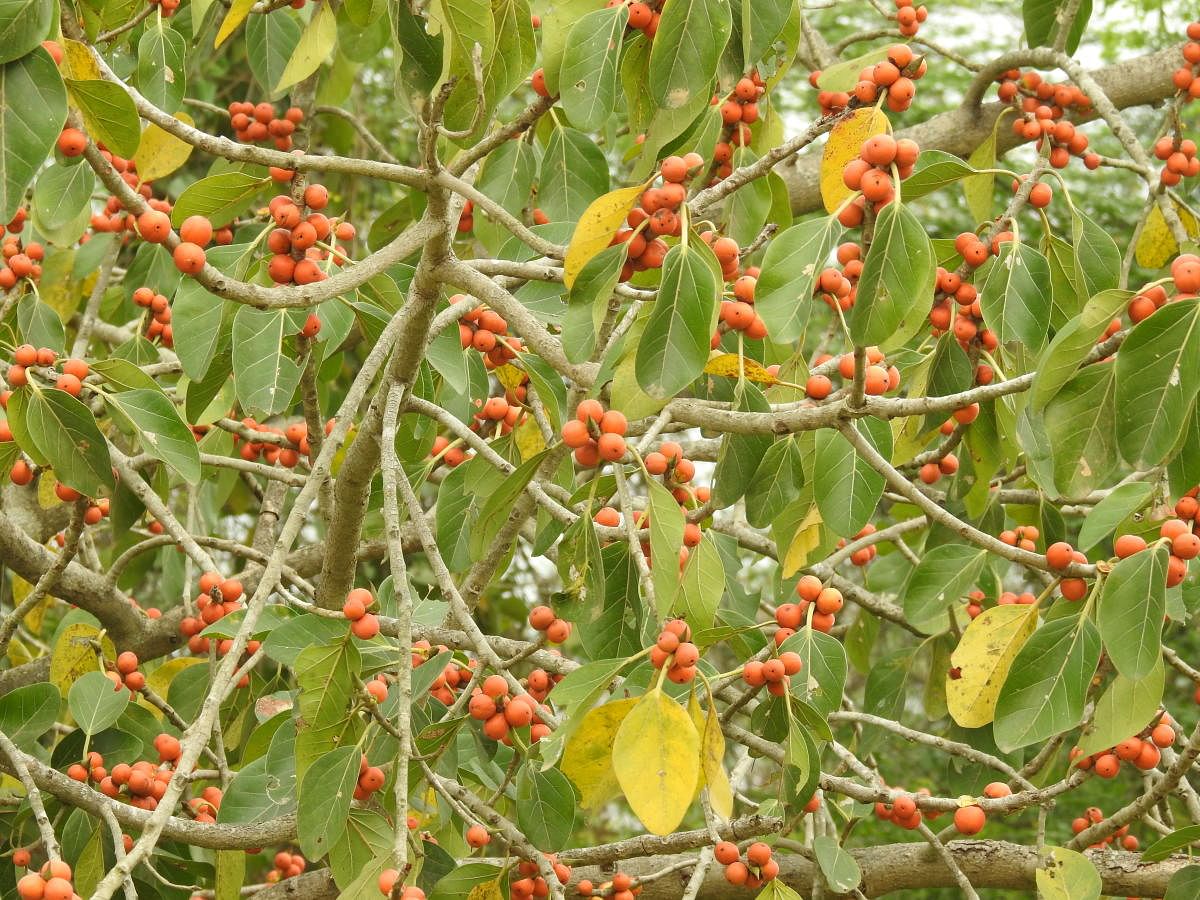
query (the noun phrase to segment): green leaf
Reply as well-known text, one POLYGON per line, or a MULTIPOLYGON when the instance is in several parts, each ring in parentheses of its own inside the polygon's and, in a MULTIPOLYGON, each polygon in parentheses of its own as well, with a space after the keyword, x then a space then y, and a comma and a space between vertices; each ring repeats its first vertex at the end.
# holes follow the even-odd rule
POLYGON ((1193 824, 1175 830, 1151 844, 1142 852, 1141 859, 1146 862, 1156 862, 1166 859, 1178 850, 1200 841, 1200 824, 1193 824))
POLYGON ((674 600, 680 580, 678 560, 684 532, 684 518, 682 510, 669 491, 656 479, 650 478, 647 482, 652 577, 658 616, 663 618, 669 610, 674 600))
POLYGON ((209 219, 215 227, 221 227, 246 212, 263 189, 272 183, 270 178, 258 177, 240 171, 232 171, 210 176, 194 182, 184 189, 172 209, 172 224, 177 227, 190 216, 201 215, 209 219))
POLYGON ((26 341, 37 347, 48 347, 60 352, 65 348, 65 330, 59 315, 36 295, 31 293, 22 298, 17 307, 17 320, 22 334, 26 341))
POLYGON ((922 197, 968 176, 979 174, 972 165, 949 153, 937 150, 925 150, 919 155, 917 168, 907 180, 903 181, 901 186, 902 196, 905 201, 922 197))
POLYGON ((323 857, 344 833, 360 768, 361 752, 357 747, 348 746, 335 749, 315 760, 308 769, 300 784, 296 825, 300 848, 308 859, 316 860, 323 857))
MULTIPOLYGON (((837 63, 821 70, 816 86, 823 91, 852 92, 859 79, 859 74, 866 67, 875 65, 888 59, 888 47, 880 47, 855 57, 837 63)), ((747 16, 747 11, 752 10, 756 11, 754 3, 743 3, 743 18, 754 18, 754 14, 747 16)), ((908 182, 904 184, 904 197, 908 199, 908 182)), ((926 153, 939 151, 925 151, 926 153)))
POLYGON ((273 98, 277 95, 271 90, 279 83, 284 71, 300 40, 302 26, 296 15, 285 9, 275 11, 270 15, 251 15, 246 22, 246 43, 248 62, 255 79, 266 97, 273 98))
POLYGON ((459 865, 437 882, 432 891, 429 891, 429 900, 463 900, 470 895, 472 888, 496 880, 503 872, 492 864, 470 862, 459 865))
POLYGON ((1035 872, 1035 879, 1039 894, 1045 900, 1099 900, 1103 887, 1101 877, 1090 860, 1082 854, 1059 847, 1046 847, 1049 856, 1035 872))
POLYGON ((1149 503, 1154 491, 1154 484, 1147 482, 1129 482, 1116 487, 1096 505, 1092 509, 1084 519, 1080 528, 1077 544, 1079 549, 1086 552, 1115 531, 1120 523, 1149 503))
POLYGON ((0 0, 0 65, 21 58, 36 48, 41 40, 46 38, 55 14, 55 4, 49 0, 0 0))
MULTIPOLYGON (((972 219, 976 221, 985 221, 991 219, 994 199, 994 174, 989 172, 967 177, 963 182, 963 193, 972 219)), ((994 168, 996 161, 997 133, 1005 120, 1003 111, 997 118, 988 137, 972 151, 966 162, 977 170, 994 168)))
POLYGON ((800 629, 780 646, 780 652, 793 651, 801 656, 803 667, 800 674, 791 679, 792 692, 795 697, 809 704, 822 714, 827 715, 840 707, 848 669, 848 662, 846 652, 840 641, 808 626, 800 629))
POLYGON ((280 412, 290 404, 300 379, 302 368, 290 355, 283 352, 282 342, 285 335, 296 330, 290 324, 289 311, 285 309, 263 310, 248 306, 239 306, 233 321, 233 366, 239 402, 248 410, 270 415, 280 412))
POLYGON ((506 476, 500 485, 487 498, 480 510, 479 517, 471 533, 471 556, 477 560, 488 552, 512 511, 519 498, 537 471, 548 451, 542 451, 524 462, 515 470, 506 476))
POLYGON ((64 79, 72 102, 82 114, 86 130, 94 139, 104 143, 114 153, 130 159, 136 152, 141 138, 140 119, 130 96, 121 85, 106 81, 64 79))
POLYGON ((276 95, 305 79, 317 70, 333 50, 337 39, 337 29, 335 12, 331 4, 323 4, 318 7, 299 39, 293 52, 272 92, 276 95))
MULTIPOLYGON (((763 177, 751 181, 735 193, 729 201, 726 233, 744 247, 751 244, 767 222, 771 211, 772 194, 769 182, 763 177)), ((751 165, 758 160, 757 154, 749 147, 739 147, 734 150, 732 164, 735 169, 751 165)))
MULTIPOLYGON (((0 122, 0 158, 3 162, 0 178, 0 221, 9 222, 24 203, 25 191, 53 148, 67 116, 67 102, 66 91, 56 65, 44 49, 40 48, 0 67, 0 122)), ((1 44, 7 51, 9 44, 1 44)))
POLYGON ((199 484, 201 474, 200 457, 195 436, 180 417, 175 407, 162 391, 141 388, 108 394, 104 399, 110 410, 121 413, 137 431, 142 445, 148 454, 166 463, 190 484, 199 484))
POLYGON ((85 208, 90 215, 91 194, 95 186, 95 179, 92 169, 86 163, 67 166, 53 163, 39 175, 33 192, 32 209, 35 224, 41 232, 54 232, 71 224, 85 208))
POLYGON ((72 684, 67 697, 68 707, 78 726, 88 735, 94 735, 112 726, 125 710, 129 702, 129 691, 122 686, 117 686, 102 672, 92 671, 83 675, 72 684))
POLYGON ((822 268, 836 244, 842 229, 836 218, 831 216, 797 223, 774 238, 767 246, 755 292, 755 310, 762 318, 774 340, 785 343, 797 340, 802 336, 814 303, 813 291, 822 268))
MULTIPOLYGON (((1062 496, 1077 496, 1083 494, 1104 483, 1118 464, 1118 454, 1114 402, 1116 391, 1113 366, 1099 365, 1085 368, 1063 387, 1046 408, 1044 416, 1045 433, 1053 463, 1054 480, 1062 496)), ((1050 490, 1052 485, 1042 484, 1043 489, 1050 490)), ((1028 454, 1030 447, 1023 446, 1028 454)))
POLYGON ((620 5, 615 7, 598 9, 579 19, 569 33, 564 52, 559 81, 561 103, 572 124, 583 131, 595 131, 602 128, 612 116, 617 97, 617 75, 623 35, 628 19, 628 6, 620 5))
POLYGON ((705 245, 680 244, 670 249, 663 264, 661 286, 651 314, 637 348, 636 371, 637 383, 650 397, 663 400, 674 397, 700 375, 707 360, 716 317, 720 286, 704 254, 712 255, 705 245))
POLYGON ((973 546, 954 544, 943 544, 928 550, 910 573, 902 591, 905 618, 917 629, 930 634, 939 633, 949 627, 952 606, 975 586, 987 557, 987 552, 973 546))
MULTIPOLYGON (((1023 0, 1022 11, 1026 35, 1030 47, 1049 46, 1056 39, 1058 28, 1057 17, 1060 11, 1070 5, 1067 0, 1023 0)), ((1065 44, 1065 51, 1071 56, 1075 53, 1092 11, 1092 0, 1083 0, 1079 5, 1065 44)))
POLYGON ((570 288, 567 299, 567 310, 563 320, 562 344, 568 359, 576 363, 587 361, 595 351, 598 329, 597 319, 603 318, 625 262, 627 249, 623 243, 604 249, 586 263, 570 288))
POLYGON ((1053 339, 1040 356, 1031 392, 1032 401, 1037 408, 1043 408, 1075 373, 1110 323, 1124 311, 1133 293, 1121 290, 1105 290, 1090 298, 1079 315, 1060 328, 1053 339))
POLYGON ((672 613, 684 617, 693 629, 707 629, 713 626, 717 610, 725 589, 725 571, 720 555, 713 538, 709 535, 702 538, 701 542, 691 549, 689 557, 680 579, 679 587, 672 608, 672 613))
POLYGON ((175 349, 185 374, 192 380, 200 380, 208 370, 220 344, 222 332, 222 321, 229 307, 228 302, 210 292, 195 279, 185 279, 180 285, 171 303, 173 333, 176 338, 175 349))
MULTIPOLYGON (((716 508, 723 508, 731 505, 741 498, 755 482, 754 477, 765 455, 774 442, 770 435, 729 433, 723 436, 713 476, 712 498, 716 508)), ((761 390, 748 380, 736 384, 733 408, 743 412, 769 412, 771 408, 761 390)))
POLYGON ((1074 245, 1074 257, 1077 279, 1086 296, 1092 297, 1101 292, 1116 288, 1120 278, 1122 260, 1121 253, 1109 232, 1076 208, 1072 216, 1072 229, 1074 245))
POLYGON ((663 9, 660 23, 652 45, 649 67, 649 90, 654 101, 661 109, 677 109, 685 106, 697 96, 703 96, 708 102, 720 57, 731 34, 732 24, 730 4, 721 0, 669 0, 663 9))
POLYGON ((856 344, 898 346, 906 342, 927 320, 929 299, 933 292, 937 265, 930 239, 916 216, 900 203, 890 203, 880 212, 858 285, 857 298, 849 317, 850 336, 856 344))
POLYGON ((1000 692, 993 728, 997 746, 1006 752, 1041 742, 1077 726, 1082 718, 1088 688, 1100 659, 1101 647, 1100 633, 1088 618, 1062 618, 1050 621, 1036 631, 1019 652, 1000 692))
POLYGON ((91 412, 83 403, 63 391, 20 389, 13 393, 8 406, 8 418, 17 444, 37 462, 51 465, 59 481, 89 497, 99 496, 106 488, 111 490, 115 485, 108 448, 91 412))
POLYGON ((160 23, 158 27, 147 28, 138 43, 137 58, 137 84, 139 92, 154 105, 169 113, 175 113, 181 106, 186 90, 186 42, 180 33, 160 23))
MULTIPOLYGON (((870 518, 883 493, 884 477, 856 454, 851 444, 838 431, 823 429, 817 432, 814 470, 822 475, 814 481, 814 495, 823 520, 837 535, 849 537, 857 533, 870 518)), ((890 425, 871 416, 856 421, 853 426, 886 459, 890 457, 892 446, 890 425)))
POLYGON ((215 856, 215 879, 214 900, 239 900, 240 894, 240 889, 245 882, 246 854, 241 850, 217 850, 215 856))
POLYGON ((432 30, 437 29, 441 31, 449 48, 443 61, 442 80, 453 76, 458 81, 447 104, 447 125, 454 129, 465 129, 470 125, 477 101, 477 93, 474 85, 472 55, 475 44, 479 45, 487 79, 496 46, 495 16, 488 0, 438 0, 426 8, 432 30))
POLYGON ((61 696, 57 688, 49 682, 39 682, 14 689, 0 697, 0 730, 20 749, 26 752, 33 752, 39 737, 55 723, 61 706, 61 696))
POLYGON ((1164 895, 1163 900, 1189 900, 1200 895, 1200 865, 1188 865, 1173 874, 1164 895))
POLYGON ((1097 619, 1106 650, 1117 671, 1131 679, 1139 679, 1151 672, 1159 658, 1165 605, 1165 584, 1168 550, 1161 546, 1138 553, 1117 562, 1106 579, 1099 599, 1097 619))
POLYGON ((350 810, 345 832, 329 851, 329 862, 336 884, 345 891, 359 873, 371 870, 373 861, 381 861, 376 864, 380 870, 384 867, 382 861, 389 859, 394 839, 394 833, 389 822, 382 814, 371 809, 354 808, 350 810))
POLYGON ((1161 462, 1174 447, 1200 388, 1200 298, 1185 298, 1164 306, 1134 327, 1116 355, 1116 423, 1121 455, 1132 465, 1147 469, 1161 462))
POLYGON ((295 747, 296 774, 302 781, 310 765, 330 751, 356 741, 362 727, 360 718, 349 710, 349 704, 355 693, 354 680, 360 671, 361 659, 357 649, 347 636, 326 644, 310 646, 298 654, 294 666, 300 691, 297 707, 299 716, 295 747))
POLYGON ((542 158, 538 191, 538 205, 552 221, 578 221, 591 202, 609 190, 609 167, 603 153, 587 135, 572 128, 556 127, 551 133, 542 158))
POLYGON ((1032 247, 1010 241, 1002 245, 1000 253, 993 261, 980 295, 980 302, 985 321, 1003 344, 1019 342, 1034 353, 1041 349, 1046 340, 1050 315, 1050 297, 1047 289, 1050 279, 1049 265, 1045 257, 1032 247))
POLYGON ((1082 755, 1089 755, 1113 746, 1132 735, 1140 732, 1156 715, 1163 696, 1165 675, 1164 666, 1160 658, 1147 675, 1139 679, 1130 679, 1118 673, 1105 691, 1096 702, 1090 730, 1085 730, 1078 743, 1082 755))
POLYGON ((812 848, 828 888, 838 892, 849 892, 858 887, 862 877, 862 872, 854 857, 840 846, 836 838, 823 835, 814 837, 812 848))
POLYGON ((518 826, 532 844, 540 850, 548 852, 558 851, 567 845, 574 829, 576 818, 577 797, 570 780, 556 768, 541 770, 531 762, 522 767, 516 780, 516 805, 518 826))
POLYGON ((803 481, 801 454, 794 438, 789 436, 770 445, 766 453, 761 456, 761 462, 746 494, 745 503, 747 521, 755 528, 767 528, 799 494, 803 481))

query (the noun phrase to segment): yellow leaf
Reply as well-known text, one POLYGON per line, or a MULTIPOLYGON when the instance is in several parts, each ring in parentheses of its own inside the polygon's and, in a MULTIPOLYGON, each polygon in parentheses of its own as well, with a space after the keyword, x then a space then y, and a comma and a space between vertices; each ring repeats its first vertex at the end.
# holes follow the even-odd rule
POLYGON ((616 735, 612 757, 613 771, 630 807, 649 832, 659 835, 669 834, 677 828, 690 806, 700 774, 700 737, 688 714, 672 699, 656 689, 643 696, 627 714, 616 735))
POLYGON ((47 470, 42 472, 38 480, 37 495, 39 506, 44 509, 54 508, 62 503, 55 493, 55 488, 57 481, 52 471, 47 470))
POLYGON ((316 71, 333 50, 337 37, 337 27, 335 14, 330 3, 321 3, 300 38, 273 92, 277 94, 308 77, 316 71))
POLYGON ((74 80, 101 80, 103 76, 96 61, 86 44, 72 40, 64 40, 61 42, 63 49, 63 60, 59 67, 62 77, 74 80))
MULTIPOLYGON (((1135 249, 1135 259, 1139 266, 1150 269, 1162 268, 1179 250, 1178 243, 1173 235, 1159 206, 1155 204, 1151 209, 1140 234, 1135 249)), ((1175 208, 1188 234, 1194 238, 1198 231, 1198 222, 1181 204, 1175 203, 1175 208)))
MULTIPOLYGON (((143 132, 137 153, 134 158, 139 176, 146 181, 153 181, 171 174, 182 166, 188 159, 193 149, 192 145, 178 138, 156 125, 151 124, 143 132)), ((175 118, 187 125, 194 125, 194 120, 184 112, 175 113, 175 118)))
POLYGON ((10 664, 14 668, 32 661, 35 657, 33 653, 19 638, 13 637, 8 646, 7 656, 10 664))
POLYGON ((517 448, 523 461, 529 460, 547 447, 543 434, 531 414, 521 421, 513 431, 517 448))
POLYGON ((591 203, 580 218, 566 252, 564 262, 564 284, 569 289, 589 260, 606 248, 644 190, 644 184, 632 187, 620 189, 601 196, 591 203))
POLYGON ((59 636, 52 651, 49 678, 50 682, 56 685, 64 697, 73 683, 85 673, 98 670, 99 665, 94 644, 99 639, 105 656, 115 658, 116 652, 111 640, 106 637, 101 639, 97 628, 85 622, 76 622, 67 626, 59 636))
POLYGON ((784 556, 782 568, 784 578, 789 578, 807 563, 808 554, 820 544, 821 530, 823 519, 815 502, 813 502, 793 537, 784 556))
POLYGON ((1006 605, 990 608, 969 623, 957 647, 951 654, 951 670, 946 676, 947 707, 953 720, 963 728, 979 728, 992 722, 1001 688, 1019 651, 1035 629, 1038 617, 1036 605, 1006 605))
POLYGON ((689 714, 695 727, 701 736, 701 786, 708 789, 709 802, 715 813, 727 820, 733 817, 733 791, 723 765, 725 750, 725 739, 710 699, 707 715, 701 710, 695 691, 689 697, 689 714))
POLYGON ((473 886, 467 896, 467 900, 501 900, 502 896, 500 888, 500 881, 497 879, 473 886))
POLYGON ((743 369, 746 380, 771 386, 779 383, 779 379, 756 361, 748 358, 742 357, 735 353, 726 353, 712 357, 706 364, 704 368, 705 373, 732 378, 739 378, 739 368, 743 369), (742 366, 738 365, 741 358, 742 366))
POLYGON ((497 377, 498 381, 507 389, 512 390, 523 384, 526 378, 526 374, 520 369, 510 363, 507 363, 493 370, 493 374, 497 377))
POLYGON ((237 29, 248 16, 256 0, 233 0, 221 24, 214 41, 214 49, 219 48, 237 29))
POLYGON ((561 771, 580 789, 581 805, 584 809, 597 809, 621 791, 613 767, 613 744, 619 727, 633 706, 639 702, 637 698, 614 700, 588 711, 579 726, 564 748, 560 765, 561 771))
POLYGON ((833 213, 853 192, 843 184, 842 175, 845 165, 858 156, 864 141, 887 130, 889 121, 884 113, 875 107, 864 107, 855 111, 852 116, 840 122, 831 130, 823 152, 820 171, 820 191, 827 212, 833 213))

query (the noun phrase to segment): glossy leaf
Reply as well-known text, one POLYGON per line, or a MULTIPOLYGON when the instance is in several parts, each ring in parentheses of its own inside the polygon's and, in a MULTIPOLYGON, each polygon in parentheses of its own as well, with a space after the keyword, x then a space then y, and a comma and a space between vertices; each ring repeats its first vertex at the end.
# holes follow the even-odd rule
POLYGON ((65 83, 72 103, 80 109, 86 130, 92 138, 105 144, 112 152, 125 157, 133 157, 138 149, 141 133, 140 119, 130 96, 120 84, 99 80, 79 80, 67 79, 65 83))
POLYGON ((725 587, 725 576, 724 567, 712 536, 708 535, 696 546, 691 548, 688 560, 680 577, 678 589, 672 607, 672 613, 684 617, 692 629, 704 629, 712 627, 725 587))
POLYGON ((165 462, 190 484, 198 484, 200 480, 200 456, 195 437, 189 427, 184 423, 174 405, 159 389, 139 388, 110 394, 106 399, 106 403, 112 412, 125 418, 136 430, 144 450, 150 455, 165 462))
POLYGON ((1168 552, 1165 547, 1142 551, 1119 561, 1107 577, 1099 598, 1097 620, 1108 656, 1118 672, 1131 679, 1139 679, 1150 673, 1159 660, 1165 603, 1165 586, 1168 552))
POLYGON ((137 58, 137 85, 140 93, 155 106, 169 113, 175 113, 181 105, 186 91, 186 42, 178 31, 159 23, 156 27, 147 28, 138 43, 137 58))
MULTIPOLYGON (((837 534, 847 537, 854 535, 870 518, 883 492, 884 477, 857 455, 852 446, 839 432, 823 428, 816 435, 815 470, 823 474, 814 483, 814 495, 824 522, 837 534)), ((870 442, 885 459, 891 456, 891 428, 880 420, 868 417, 856 421, 854 426, 863 438, 870 442)))
POLYGON ((907 341, 928 319, 927 302, 933 291, 937 265, 930 240, 919 220, 908 208, 894 201, 883 208, 876 220, 872 242, 865 259, 858 285, 857 298, 849 316, 850 335, 855 344, 897 346, 907 341))
POLYGON ((954 605, 974 587, 987 558, 987 552, 973 546, 957 544, 943 544, 927 551, 910 573, 902 591, 905 617, 913 626, 926 633, 937 633, 949 627, 954 605))
POLYGON ((969 163, 952 154, 937 150, 925 150, 919 154, 917 167, 913 174, 901 183, 901 192, 904 200, 917 199, 972 175, 977 175, 976 169, 969 163))
POLYGON ((1077 543, 1079 548, 1086 552, 1112 533, 1124 520, 1147 505, 1153 495, 1154 485, 1148 482, 1129 482, 1116 487, 1096 505, 1084 519, 1080 529, 1077 543))
POLYGON ((623 35, 628 18, 628 7, 622 6, 598 9, 579 19, 568 35, 559 78, 560 99, 564 110, 574 126, 586 132, 602 128, 612 115, 617 100, 617 75, 623 35))
POLYGON ((282 342, 289 329, 289 317, 286 309, 262 310, 248 306, 239 306, 233 322, 233 365, 238 398, 245 408, 266 414, 276 414, 289 404, 299 383, 302 368, 290 355, 283 352, 282 342))
POLYGON ((317 7, 312 17, 302 33, 288 62, 273 89, 273 93, 277 94, 310 76, 319 68, 333 50, 337 39, 337 28, 334 10, 328 3, 317 7))
POLYGON ((209 176, 194 182, 184 190, 172 208, 172 223, 176 228, 186 219, 194 215, 202 215, 209 219, 216 228, 224 225, 245 212, 252 204, 256 198, 271 182, 269 178, 257 177, 241 172, 234 171, 209 176))
POLYGON ((685 106, 696 97, 702 95, 708 100, 721 53, 729 39, 732 28, 731 9, 729 3, 722 0, 672 0, 665 6, 652 46, 649 65, 649 90, 654 102, 662 109, 677 109, 685 106))
POLYGON ((1087 692, 1100 659, 1101 647, 1100 633, 1088 618, 1060 618, 1048 622, 1034 633, 1019 651, 1001 690, 995 711, 994 733, 997 745, 1006 752, 1046 741, 1058 734, 1076 727, 1083 715, 1087 692))
POLYGON ((812 219, 798 223, 780 233, 767 246, 755 292, 755 310, 760 315, 773 339, 780 342, 790 342, 799 339, 803 333, 814 303, 813 290, 822 268, 836 244, 842 229, 835 217, 812 219))
POLYGON ((1160 660, 1148 674, 1138 679, 1130 679, 1118 673, 1095 704, 1090 730, 1086 728, 1078 743, 1081 755, 1086 756, 1113 746, 1131 735, 1139 733, 1156 715, 1163 697, 1165 676, 1164 666, 1160 660))
POLYGON ((55 13, 55 7, 51 0, 0 0, 0 65, 24 56, 37 47, 40 41, 46 37, 55 13))
POLYGON ((1145 468, 1162 461, 1174 446, 1200 389, 1200 298, 1186 298, 1166 305, 1134 327, 1116 355, 1116 425, 1121 455, 1133 465, 1145 468))
POLYGON ((720 286, 705 256, 712 254, 708 247, 694 243, 672 247, 663 264, 661 286, 651 314, 638 345, 636 360, 637 383, 650 397, 665 400, 675 396, 700 375, 708 357, 711 336, 714 330, 720 286))
POLYGON ((994 331, 1002 344, 1016 342, 1035 352, 1041 349, 1046 340, 1050 317, 1050 297, 1046 288, 1050 279, 1049 265, 1045 257, 1032 247, 1010 241, 1001 246, 1000 255, 993 260, 986 281, 981 290, 979 300, 986 324, 994 331))
POLYGON ((5 99, 0 105, 0 155, 3 159, 3 170, 0 174, 0 221, 11 221, 24 200, 26 190, 53 147, 66 119, 67 111, 66 91, 55 64, 45 49, 38 49, 0 67, 0 95, 5 99))
POLYGON ((34 459, 50 465, 59 481, 87 496, 96 497, 115 486, 108 446, 90 410, 77 399, 62 391, 22 389, 14 392, 9 402, 8 414, 9 422, 18 445, 34 459))

